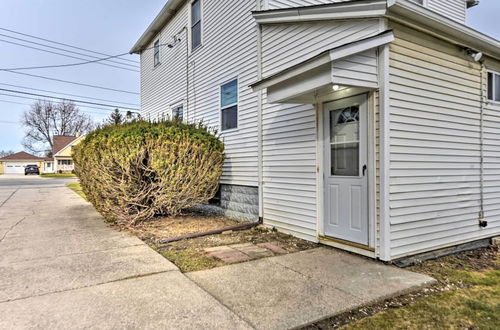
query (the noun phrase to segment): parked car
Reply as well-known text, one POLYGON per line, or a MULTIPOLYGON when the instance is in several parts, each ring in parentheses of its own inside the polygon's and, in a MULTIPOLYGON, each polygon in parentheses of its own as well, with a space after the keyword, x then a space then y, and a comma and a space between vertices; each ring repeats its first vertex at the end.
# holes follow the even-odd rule
POLYGON ((40 175, 39 167, 36 165, 26 165, 25 170, 25 175, 32 174, 40 175))

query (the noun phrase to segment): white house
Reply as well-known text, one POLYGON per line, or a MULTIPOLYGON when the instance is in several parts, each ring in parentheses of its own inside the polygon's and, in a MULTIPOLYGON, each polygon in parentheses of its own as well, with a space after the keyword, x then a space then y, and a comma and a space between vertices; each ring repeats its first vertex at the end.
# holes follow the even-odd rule
POLYGON ((261 218, 265 224, 305 239, 332 245, 386 261, 500 235, 500 42, 466 26, 467 7, 477 5, 477 1, 455 0, 372 0, 350 1, 322 0, 170 0, 130 51, 141 55, 142 116, 153 119, 165 115, 180 116, 187 121, 203 120, 221 131, 226 147, 227 159, 221 181, 221 207, 231 216, 248 219, 261 218))

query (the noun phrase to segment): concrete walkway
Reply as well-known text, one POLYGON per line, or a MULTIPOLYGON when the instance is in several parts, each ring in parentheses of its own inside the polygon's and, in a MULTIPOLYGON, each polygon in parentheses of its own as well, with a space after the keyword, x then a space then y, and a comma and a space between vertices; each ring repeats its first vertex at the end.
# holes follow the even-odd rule
POLYGON ((138 239, 108 228, 94 209, 77 195, 64 186, 65 181, 32 177, 26 178, 2 175, 0 182, 0 329, 25 329, 30 328, 53 329, 81 329, 85 328, 114 329, 118 328, 155 329, 202 329, 248 329, 249 325, 178 271, 177 267, 159 255, 138 239))
POLYGON ((417 289, 435 282, 427 276, 407 271, 329 248, 320 248, 297 253, 238 264, 187 274, 191 279, 257 329, 287 329, 306 325, 360 306, 417 289))
POLYGON ((321 248, 294 254, 257 260, 184 275, 171 263, 152 250, 137 238, 109 229, 92 206, 63 185, 68 181, 32 177, 28 178, 2 175, 0 181, 0 329, 81 329, 85 328, 112 329, 285 329, 307 324, 382 298, 414 289, 432 282, 431 278, 402 270, 331 249, 321 248))

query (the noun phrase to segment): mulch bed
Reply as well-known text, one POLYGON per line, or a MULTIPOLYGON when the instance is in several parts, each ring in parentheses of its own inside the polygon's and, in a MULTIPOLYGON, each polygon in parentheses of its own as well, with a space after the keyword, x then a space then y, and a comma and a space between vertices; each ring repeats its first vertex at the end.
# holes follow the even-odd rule
POLYGON ((262 226, 240 231, 235 231, 183 240, 165 244, 159 243, 162 239, 175 237, 183 235, 203 232, 237 225, 242 223, 222 216, 209 215, 195 212, 191 212, 177 217, 159 217, 133 228, 115 226, 114 229, 127 231, 139 238, 179 267, 184 272, 198 271, 228 264, 208 254, 205 249, 215 247, 249 243, 257 244, 270 243, 277 245, 288 253, 293 253, 317 247, 319 245, 292 236, 274 231, 262 226))

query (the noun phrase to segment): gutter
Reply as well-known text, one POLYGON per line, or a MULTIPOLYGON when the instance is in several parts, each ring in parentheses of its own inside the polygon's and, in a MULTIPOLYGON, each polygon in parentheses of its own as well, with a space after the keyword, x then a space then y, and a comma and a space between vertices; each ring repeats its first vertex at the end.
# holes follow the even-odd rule
POLYGON ((160 12, 146 30, 137 41, 129 52, 131 54, 140 54, 142 51, 154 38, 172 18, 176 15, 179 8, 186 0, 168 0, 160 12))
POLYGON ((284 9, 280 9, 252 12, 254 18, 258 24, 277 24, 294 22, 360 19, 375 19, 386 18, 429 34, 453 44, 478 50, 490 57, 500 60, 500 41, 458 22, 441 15, 408 0, 363 0, 357 1, 284 9))

